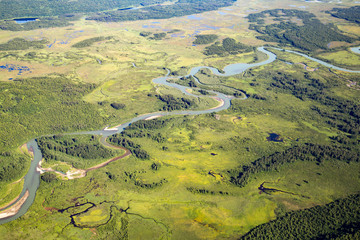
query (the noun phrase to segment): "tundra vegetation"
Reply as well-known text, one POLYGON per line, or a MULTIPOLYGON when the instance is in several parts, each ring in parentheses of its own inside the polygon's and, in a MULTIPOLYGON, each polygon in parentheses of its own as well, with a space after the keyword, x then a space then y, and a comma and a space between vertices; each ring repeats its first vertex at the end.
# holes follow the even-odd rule
POLYGON ((323 3, 300 2, 307 8, 301 10, 291 1, 273 1, 269 10, 258 1, 244 5, 231 0, 217 1, 182 0, 177 2, 157 0, 139 1, 65 1, 47 2, 35 0, 25 6, 19 1, 0 1, 0 151, 0 209, 18 197, 33 157, 23 144, 35 138, 43 154, 42 167, 53 170, 42 174, 34 202, 24 215, 13 221, 0 225, 1 236, 5 239, 186 239, 219 239, 226 238, 261 239, 289 239, 302 237, 306 239, 350 239, 359 237, 360 137, 359 74, 328 69, 318 63, 289 52, 267 48, 277 55, 277 60, 269 64, 249 69, 240 74, 226 77, 213 75, 207 68, 201 70, 193 76, 187 76, 194 66, 210 66, 221 70, 228 64, 261 62, 267 58, 255 48, 266 44, 304 52, 332 63, 360 70, 358 56, 347 48, 357 46, 360 34, 356 10, 352 3, 328 3, 324 12, 323 3), (172 115, 134 122, 123 131, 105 138, 94 134, 77 134, 81 132, 115 126, 152 111, 164 116, 169 111, 209 109, 219 105, 210 89, 233 97, 230 108, 219 112, 199 115, 172 115), (75 169, 89 169, 111 159, 118 159, 79 178, 68 179, 59 174, 75 169), (166 75, 169 70, 169 81, 188 87, 189 96, 171 87, 153 84, 152 79, 166 75), (18 24, 11 19, 36 16, 36 21, 18 24))

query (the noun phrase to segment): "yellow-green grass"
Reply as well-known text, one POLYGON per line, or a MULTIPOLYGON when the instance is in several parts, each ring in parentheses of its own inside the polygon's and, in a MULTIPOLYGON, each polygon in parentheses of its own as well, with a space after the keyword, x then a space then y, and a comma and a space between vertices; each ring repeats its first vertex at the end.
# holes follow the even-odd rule
MULTIPOLYGON (((154 97, 155 93, 167 94, 171 94, 177 97, 184 97, 184 94, 175 89, 162 86, 156 86, 152 83, 152 79, 165 75, 165 71, 161 69, 155 69, 147 67, 143 67, 139 68, 131 68, 123 72, 114 74, 113 78, 105 82, 91 93, 85 96, 84 100, 94 104, 101 102, 108 102, 105 104, 100 109, 102 115, 110 118, 110 124, 117 124, 138 114, 153 112, 159 111, 159 110, 163 104, 154 97), (111 108, 109 104, 113 102, 119 102, 125 104, 126 108, 123 110, 116 110, 111 108), (147 96, 150 92, 153 96, 147 96)), ((215 100, 207 98, 200 98, 188 97, 194 100, 199 105, 199 109, 206 109, 214 107, 218 104, 215 100)))
POLYGON ((348 98, 354 100, 352 101, 357 101, 357 100, 359 96, 359 91, 355 88, 350 88, 346 85, 350 82, 347 81, 349 80, 353 82, 357 82, 357 86, 359 85, 358 74, 354 73, 344 72, 340 71, 336 71, 336 74, 340 77, 341 81, 342 84, 338 87, 334 89, 333 88, 333 93, 338 96, 345 98, 348 98))
MULTIPOLYGON (((41 163, 42 168, 50 168, 53 170, 61 172, 65 174, 66 174, 67 171, 76 170, 70 161, 79 162, 83 161, 85 160, 80 157, 73 156, 63 153, 54 151, 50 151, 57 156, 57 157, 62 159, 62 161, 60 161, 52 159, 43 159, 41 163)), ((125 150, 111 147, 109 146, 103 146, 106 148, 115 150, 114 151, 112 155, 112 156, 107 159, 100 158, 94 159, 85 159, 92 162, 86 165, 85 169, 96 166, 97 165, 102 163, 115 157, 123 155, 125 152, 125 150), (91 164, 93 165, 88 165, 91 164)), ((101 142, 101 139, 99 138, 98 142, 101 142)))
POLYGON ((105 204, 91 208, 88 212, 78 215, 74 217, 75 223, 79 225, 92 226, 100 225, 101 224, 106 223, 109 218, 110 210, 108 204, 105 204))
MULTIPOLYGON (((47 38, 51 41, 54 39, 63 39, 67 35, 75 31, 84 30, 77 38, 71 40, 69 44, 56 44, 50 48, 45 48, 43 51, 55 54, 66 52, 73 52, 82 53, 93 56, 92 61, 96 62, 97 57, 102 58, 105 64, 116 61, 118 66, 122 66, 121 68, 129 67, 131 62, 142 63, 146 60, 148 65, 163 67, 172 65, 174 69, 185 65, 199 65, 204 56, 200 53, 201 49, 193 48, 189 47, 192 40, 187 38, 185 40, 186 44, 184 46, 184 39, 169 37, 161 41, 148 40, 139 36, 139 32, 144 29, 140 28, 144 24, 149 24, 151 21, 132 22, 126 25, 119 23, 105 24, 90 22, 92 21, 81 21, 75 23, 75 26, 62 28, 58 28, 47 31, 41 35, 39 30, 35 30, 27 32, 26 36, 33 37, 41 36, 47 38), (82 50, 74 49, 70 46, 82 40, 95 36, 103 36, 105 31, 107 36, 113 36, 114 40, 109 41, 109 43, 97 43, 92 46, 82 50), (156 61, 149 59, 150 53, 164 52, 167 56, 156 61), (125 27, 130 28, 129 32, 124 30, 125 27), (142 52, 142 56, 138 54, 142 52)), ((108 69, 113 67, 95 67, 101 69, 106 69, 105 71, 98 70, 93 75, 90 70, 95 68, 90 66, 79 73, 85 75, 87 71, 89 76, 84 76, 81 78, 85 81, 96 82, 99 76, 99 81, 103 80, 102 75, 107 75, 108 69)), ((184 33, 186 35, 192 33, 192 26, 185 24, 178 26, 173 25, 174 20, 160 20, 164 23, 164 27, 171 24, 173 28, 179 27, 184 28, 189 30, 184 33)), ((83 59, 72 64, 76 68, 80 65, 88 65, 88 60, 83 59)), ((220 35, 228 36, 233 30, 227 29, 224 33, 220 32, 220 35)), ((61 60, 58 64, 48 60, 45 62, 50 65, 54 64, 55 66, 61 64, 61 60)), ((229 19, 220 25, 226 26, 233 21, 229 19)), ((52 71, 61 71, 61 69, 56 69, 52 71)), ((205 19, 204 22, 212 20, 205 19)), ((209 30, 211 33, 215 30, 209 30)), ((70 64, 65 61, 64 64, 70 64)), ((65 56, 63 60, 67 60, 65 56)))
MULTIPOLYGON (((123 201, 131 199, 129 212, 139 214, 147 218, 155 218, 159 222, 171 227, 173 236, 190 235, 195 234, 197 239, 212 239, 220 237, 228 237, 247 232, 250 228, 275 218, 274 212, 277 206, 283 204, 287 210, 299 209, 312 206, 316 204, 324 204, 344 195, 348 192, 355 192, 359 190, 359 183, 356 169, 359 164, 351 164, 335 162, 324 163, 319 166, 314 163, 300 162, 296 164, 289 164, 283 167, 276 173, 263 173, 255 175, 256 179, 251 181, 244 189, 228 185, 222 182, 214 182, 213 177, 207 174, 192 172, 188 169, 180 169, 164 165, 158 173, 170 181, 160 189, 156 190, 136 192, 123 190, 119 190, 118 195, 124 197, 123 201), (277 183, 265 185, 308 197, 311 199, 285 193, 272 195, 260 194, 257 188, 264 181, 274 181, 277 183), (194 186, 207 189, 219 189, 230 192, 229 196, 195 194, 187 192, 183 187, 194 186), (177 180, 174 176, 178 174, 181 178, 177 180), (184 174, 189 181, 183 181, 184 174), (331 180, 323 181, 331 176, 333 176, 331 180), (344 173, 348 173, 346 177, 342 177, 344 173), (348 181, 352 181, 350 185, 346 185, 348 181), (322 179, 317 179, 319 173, 322 179), (297 186, 298 181, 302 186, 297 186), (308 181, 307 185, 303 180, 308 181)), ((140 231, 140 227, 135 224, 134 228, 140 231)))
MULTIPOLYGON (((270 51, 275 53, 277 56, 277 58, 294 64, 299 70, 300 68, 304 69, 304 66, 298 63, 302 63, 305 64, 309 67, 312 68, 316 68, 322 65, 319 64, 319 63, 312 61, 306 58, 299 55, 287 52, 277 50, 273 49, 269 49, 270 51)), ((284 62, 283 64, 285 64, 284 62)))
POLYGON ((53 170, 58 171, 64 173, 65 173, 70 170, 71 170, 72 166, 66 163, 56 163, 55 165, 47 164, 42 167, 46 168, 46 165, 48 165, 49 168, 50 166, 53 170))
POLYGON ((22 190, 24 181, 22 178, 21 180, 11 183, 12 184, 3 185, 0 190, 0 197, 1 195, 0 202, 0 208, 4 207, 10 203, 12 201, 18 197, 22 190))
POLYGON ((325 204, 335 200, 357 192, 359 191, 359 179, 358 175, 359 163, 346 163, 335 160, 331 160, 320 163, 301 161, 294 163, 285 165, 278 169, 278 171, 270 173, 261 173, 253 176, 250 185, 259 185, 264 182, 270 182, 263 185, 264 187, 273 188, 296 194, 290 197, 292 195, 285 193, 278 193, 274 195, 274 200, 280 200, 280 202, 286 197, 292 204, 287 206, 287 210, 297 210, 295 209, 310 207, 319 204, 325 204))
POLYGON ((360 69, 360 55, 354 53, 349 50, 350 51, 344 50, 335 52, 330 53, 326 53, 317 55, 317 57, 322 58, 328 60, 338 66, 345 66, 350 67, 356 69, 360 69))
POLYGON ((207 57, 204 61, 204 66, 208 66, 217 68, 220 70, 221 70, 226 66, 230 64, 237 63, 247 63, 254 62, 256 54, 253 52, 247 52, 249 53, 244 53, 236 55, 232 55, 225 57, 215 57, 217 56, 207 57))
MULTIPOLYGON (((198 116, 189 118, 191 122, 188 128, 182 127, 170 127, 160 131, 166 133, 167 143, 159 144, 146 139, 133 139, 142 145, 150 154, 155 159, 170 164, 176 163, 181 168, 186 168, 190 167, 204 171, 215 170, 221 170, 234 167, 241 162, 245 163, 254 160, 254 156, 260 157, 264 154, 270 154, 277 149, 281 149, 291 146, 297 142, 309 142, 326 143, 327 134, 333 136, 337 133, 329 129, 325 131, 305 124, 301 121, 287 120, 268 109, 267 111, 259 112, 255 114, 234 113, 226 114, 218 114, 216 118, 208 115, 198 116), (266 140, 270 133, 278 133, 284 141, 281 143, 273 143, 266 140), (166 146, 169 150, 163 151, 162 146, 166 146), (235 136, 240 136, 240 140, 234 140, 235 136), (233 147, 236 147, 236 151, 234 151, 233 147), (215 152, 215 156, 210 154, 215 152), (236 163, 232 160, 236 158, 236 163), (221 160, 221 164, 217 163, 221 160)), ((276 102, 277 106, 283 106, 283 111, 292 112, 299 112, 307 111, 306 104, 300 107, 288 106, 285 103, 299 104, 299 100, 293 99, 289 102, 289 96, 285 95, 279 95, 276 102)), ((244 104, 252 105, 249 98, 244 104)), ((262 107, 256 106, 257 110, 262 107)), ((316 126, 316 122, 312 123, 316 126)))
POLYGON ((324 134, 330 137, 338 135, 337 134, 335 131, 330 131, 332 130, 328 128, 324 128, 320 129, 308 122, 304 122, 306 121, 302 122, 305 126, 320 133, 324 134))
POLYGON ((136 215, 128 215, 129 221, 129 225, 132 226, 141 226, 141 228, 133 227, 132 227, 128 229, 128 233, 129 239, 167 239, 171 235, 166 227, 160 223, 155 222, 154 219, 145 219, 140 216, 136 215))
MULTIPOLYGON (((68 238, 79 239, 106 238, 100 230, 95 236, 88 228, 81 229, 68 225, 70 221, 69 212, 46 211, 42 206, 55 207, 59 209, 90 201, 98 204, 106 199, 121 209, 131 208, 119 216, 114 213, 113 218, 129 218, 129 238, 211 239, 236 238, 258 225, 274 219, 277 207, 282 206, 286 210, 294 210, 327 203, 332 200, 359 191, 358 165, 333 162, 319 164, 303 162, 282 166, 279 172, 260 173, 252 177, 247 187, 239 188, 229 183, 225 173, 229 169, 241 166, 261 157, 287 148, 300 142, 328 143, 328 136, 336 135, 337 131, 330 129, 317 118, 307 115, 313 102, 300 100, 289 94, 276 94, 266 90, 269 83, 266 79, 255 79, 261 86, 248 86, 252 79, 245 77, 236 76, 226 79, 226 84, 243 89, 250 93, 266 95, 266 102, 249 99, 245 101, 232 100, 241 104, 244 108, 236 112, 229 110, 218 113, 219 119, 209 115, 190 117, 190 124, 158 131, 165 134, 167 141, 160 144, 148 139, 135 139, 151 156, 150 161, 142 161, 131 157, 114 162, 103 168, 89 172, 87 177, 74 180, 49 183, 41 182, 34 204, 23 217, 11 223, 0 226, 0 235, 10 239, 22 239, 32 236, 45 239, 68 238), (305 195, 311 199, 283 193, 271 195, 259 194, 258 186, 264 181, 274 182, 266 186, 305 195), (150 189, 142 188, 124 176, 124 172, 137 172, 136 180, 150 184, 166 178, 164 185, 150 189), (218 192, 213 195, 191 193, 187 187, 203 188, 218 192), (266 138, 270 132, 278 133, 284 139, 283 143, 268 142, 266 138), (153 162, 161 163, 160 171, 150 170, 153 162), (107 172, 114 174, 116 179, 109 179, 107 172), (209 171, 215 171, 216 177, 209 175, 209 171), (221 195, 218 191, 225 191, 230 195, 221 195), (168 147, 167 151, 162 151, 162 146, 168 147), (89 190, 93 193, 90 197, 89 190)), ((176 70, 183 66, 189 68, 200 65, 211 65, 220 68, 229 63, 254 61, 254 54, 245 54, 227 58, 207 57, 201 53, 204 46, 191 47, 192 39, 168 38, 160 41, 149 40, 138 36, 143 24, 148 24, 154 20, 120 23, 98 23, 82 19, 70 27, 44 31, 45 37, 61 39, 64 34, 83 29, 85 34, 71 41, 70 45, 55 44, 54 48, 40 50, 38 58, 33 60, 22 57, 18 59, 10 57, 1 61, 26 65, 30 64, 34 69, 33 73, 25 76, 44 76, 51 72, 67 74, 70 79, 98 84, 97 88, 83 99, 91 103, 106 102, 105 106, 100 106, 99 114, 108 119, 109 124, 118 124, 138 114, 156 111, 163 106, 155 97, 148 97, 147 93, 156 94, 156 89, 151 82, 152 78, 165 75, 164 67, 176 70), (99 35, 114 36, 114 41, 94 45, 85 49, 72 49, 71 44, 99 35), (124 111, 110 108, 110 102, 118 102, 126 104, 124 111), (65 58, 80 54, 84 59, 65 58), (138 68, 131 67, 133 61, 138 68), (95 59, 101 59, 101 66, 95 59)), ((262 41, 254 39, 257 33, 247 30, 247 20, 243 18, 249 8, 267 9, 267 5, 255 1, 248 3, 237 2, 229 13, 235 16, 223 18, 215 12, 204 13, 205 19, 197 23, 181 18, 159 20, 163 26, 171 29, 180 28, 185 34, 192 34, 196 25, 209 24, 228 26, 236 22, 235 29, 208 30, 203 32, 218 34, 221 39, 228 36, 253 46, 263 45, 262 41)), ((109 208, 96 207, 76 219, 82 224, 91 226, 106 222, 110 216, 109 208)), ((295 73, 304 71, 302 66, 276 62, 256 69, 255 73, 270 69, 295 73)), ((293 54, 277 52, 285 60, 305 63, 312 68, 318 64, 293 54)), ((0 41, 4 43, 15 36, 40 35, 40 30, 24 32, 2 34, 0 41)), ((300 3, 309 7, 325 21, 327 14, 321 12, 325 4, 300 3)), ((271 1, 271 7, 288 8, 289 4, 300 4, 296 1, 271 1)), ((356 97, 356 93, 337 88, 333 90, 339 95, 356 97)), ((179 92, 159 86, 159 93, 181 96, 179 92)), ((210 100, 201 107, 207 108, 217 102, 210 100)), ((108 227, 118 229, 121 225, 119 221, 108 227)), ((10 76, 0 71, 1 80, 10 76)), ((325 8, 329 9, 336 5, 327 3, 325 8)), ((357 35, 358 29, 354 28, 353 32, 357 35)), ((74 211, 81 210, 79 206, 74 211)))
POLYGON ((30 166, 30 159, 32 159, 32 157, 30 153, 27 148, 26 144, 23 144, 18 148, 14 150, 15 153, 24 154, 27 160, 28 160, 25 167, 26 170, 23 171, 23 176, 22 176, 18 179, 12 182, 3 182, 0 186, 0 208, 1 208, 7 205, 16 198, 18 197, 21 192, 23 187, 24 181, 23 177, 27 174, 27 170, 30 166))
MULTIPOLYGON (((171 165, 163 164, 159 171, 154 172, 149 169, 150 161, 140 161, 133 158, 129 158, 121 161, 115 162, 103 169, 89 173, 88 177, 72 181, 62 182, 62 189, 56 189, 49 201, 49 206, 55 206, 72 193, 72 197, 81 196, 83 191, 82 187, 89 183, 89 179, 95 177, 98 184, 106 184, 106 189, 102 187, 94 189, 91 199, 86 194, 86 199, 92 202, 101 201, 105 197, 109 200, 116 200, 118 207, 124 209, 128 207, 127 214, 130 220, 128 225, 130 236, 170 236, 174 239, 180 239, 183 235, 195 239, 211 239, 236 237, 245 233, 253 227, 266 222, 275 218, 275 211, 278 206, 284 205, 285 210, 292 210, 310 207, 316 204, 324 204, 337 198, 359 190, 358 164, 348 164, 335 161, 326 162, 319 165, 307 162, 288 164, 280 168, 278 172, 261 173, 252 177, 246 187, 240 188, 221 180, 217 180, 206 172, 196 171, 190 166, 184 169, 175 162, 171 165), (137 179, 147 182, 157 181, 165 177, 169 181, 162 186, 152 189, 144 189, 132 185, 131 180, 126 183, 120 178, 115 181, 104 180, 106 170, 120 175, 123 171, 137 171, 144 172, 138 174, 137 179), (280 193, 272 195, 259 194, 258 186, 264 181, 273 182, 264 187, 271 187, 309 197, 310 199, 284 193, 280 193), (194 194, 186 190, 186 187, 193 187, 228 192, 229 195, 194 194)), ((93 208, 88 212, 81 215, 76 219, 76 223, 93 226, 107 220, 109 216, 108 208, 93 208)), ((46 219, 54 221, 51 231, 45 231, 40 235, 45 236, 55 232, 56 226, 63 226, 69 219, 68 215, 54 212, 53 214, 46 214, 46 219)), ((53 187, 42 184, 32 209, 40 207, 42 200, 53 187)), ((33 219, 35 212, 31 210, 23 221, 31 221, 36 224, 33 219)), ((63 234, 69 234, 74 231, 80 231, 68 226, 63 234)), ((29 231, 26 226, 22 231, 29 231)), ((43 212, 38 208, 37 213, 43 212)))
POLYGON ((347 24, 345 25, 337 25, 338 28, 342 31, 350 33, 356 36, 359 36, 360 34, 360 27, 357 25, 353 24, 349 25, 351 24, 347 24))

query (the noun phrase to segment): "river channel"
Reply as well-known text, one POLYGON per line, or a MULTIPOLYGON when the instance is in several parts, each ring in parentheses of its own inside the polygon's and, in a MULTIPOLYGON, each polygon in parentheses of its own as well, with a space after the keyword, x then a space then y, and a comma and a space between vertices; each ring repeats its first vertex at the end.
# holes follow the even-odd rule
MULTIPOLYGON (((25 195, 28 190, 29 196, 15 215, 1 219, 0 220, 0 225, 14 220, 25 214, 34 201, 40 181, 40 173, 37 168, 42 158, 42 154, 35 140, 33 139, 27 143, 28 149, 32 149, 34 154, 34 158, 31 163, 30 169, 24 178, 24 182, 23 189, 18 200, 6 209, 10 208, 19 201, 21 197, 25 195)), ((135 117, 128 122, 120 125, 110 130, 87 131, 78 133, 71 133, 74 134, 90 134, 108 136, 121 132, 132 123, 152 117, 159 116, 182 115, 196 115, 216 112, 224 110, 229 108, 231 104, 231 100, 235 97, 212 91, 208 91, 216 95, 215 97, 223 101, 223 104, 211 109, 204 110, 186 111, 160 112, 150 113, 135 117)), ((263 47, 259 47, 257 50, 267 55, 267 59, 261 62, 248 64, 242 63, 231 64, 226 66, 222 72, 215 68, 204 66, 200 66, 192 68, 188 76, 193 76, 200 70, 205 68, 211 70, 213 74, 220 76, 230 76, 239 74, 250 68, 257 67, 271 63, 276 60, 277 56, 263 47)), ((167 81, 169 77, 170 72, 169 69, 167 75, 159 78, 153 79, 153 83, 157 85, 164 85, 178 89, 184 94, 193 96, 200 97, 187 92, 188 87, 183 86, 175 83, 171 83, 167 81)), ((298 52, 288 50, 284 51, 299 55, 316 62, 326 67, 342 71, 354 73, 360 73, 360 71, 344 69, 344 68, 337 67, 325 62, 298 52)), ((360 47, 352 48, 350 49, 353 51, 360 54, 360 47)), ((278 50, 283 50, 278 48, 272 48, 278 50)))

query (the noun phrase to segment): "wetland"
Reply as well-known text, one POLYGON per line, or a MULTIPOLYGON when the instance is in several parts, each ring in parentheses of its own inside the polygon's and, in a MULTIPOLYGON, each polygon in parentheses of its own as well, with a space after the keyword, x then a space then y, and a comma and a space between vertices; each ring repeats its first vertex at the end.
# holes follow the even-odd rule
MULTIPOLYGON (((353 1, 335 3, 284 1, 255 1, 248 3, 240 1, 205 1, 199 4, 195 1, 170 2, 149 0, 140 2, 123 1, 120 6, 110 2, 98 8, 93 1, 69 2, 74 12, 52 5, 45 16, 40 8, 38 15, 29 14, 21 7, 0 22, 0 179, 1 234, 8 239, 40 238, 49 239, 184 239, 251 239, 268 236, 277 239, 306 236, 356 237, 359 233, 357 229, 360 157, 358 146, 360 140, 358 79, 360 68, 357 39, 360 35, 353 1), (13 18, 39 18, 39 20, 17 25, 13 18), (327 219, 308 225, 307 218, 315 219, 325 214, 327 219), (293 230, 294 223, 289 218, 304 222, 298 232, 293 230), (316 37, 308 38, 316 27, 323 28, 316 37), (351 19, 343 19, 342 10, 351 12, 351 19), (296 39, 296 31, 305 35, 304 42, 296 39), (282 29, 274 36, 273 29, 282 29), (80 11, 81 4, 89 5, 80 11)), ((36 7, 36 0, 28 8, 36 7)))

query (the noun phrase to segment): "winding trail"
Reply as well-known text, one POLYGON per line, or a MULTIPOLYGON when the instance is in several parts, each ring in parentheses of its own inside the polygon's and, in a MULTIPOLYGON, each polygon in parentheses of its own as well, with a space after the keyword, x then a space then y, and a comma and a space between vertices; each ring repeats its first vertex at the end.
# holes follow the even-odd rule
MULTIPOLYGON (((28 150, 32 149, 34 157, 29 170, 24 179, 24 184, 23 189, 18 200, 0 213, 0 225, 14 220, 25 214, 34 201, 37 190, 39 186, 40 180, 39 164, 42 158, 42 154, 35 140, 35 138, 27 143, 28 150), (12 214, 6 214, 10 212, 12 214)), ((218 112, 229 108, 234 97, 210 90, 205 90, 216 95, 215 97, 221 102, 218 106, 210 109, 203 110, 185 111, 163 112, 158 112, 145 114, 138 116, 127 122, 110 129, 106 129, 95 131, 91 131, 76 133, 68 133, 73 135, 80 134, 88 134, 101 135, 105 138, 116 133, 120 133, 131 124, 138 121, 157 117, 175 115, 195 115, 218 112)), ((264 65, 269 64, 276 60, 277 56, 263 47, 259 47, 257 50, 266 54, 268 57, 265 61, 249 64, 241 63, 231 64, 225 67, 222 72, 215 68, 204 66, 195 67, 190 70, 190 74, 183 77, 193 76, 202 69, 208 69, 214 74, 220 76, 230 76, 242 73, 248 69, 264 65)), ((208 96, 198 96, 187 92, 187 87, 173 83, 167 82, 170 72, 168 69, 165 76, 153 79, 153 83, 157 85, 164 85, 178 89, 184 94, 199 97, 210 97, 208 96)), ((302 56, 311 60, 317 62, 326 67, 342 71, 354 73, 360 73, 360 71, 346 69, 337 67, 320 60, 311 57, 301 53, 289 50, 284 50, 284 51, 302 56)), ((131 153, 125 151, 124 155, 114 158, 86 170, 89 171, 103 167, 112 162, 125 157, 131 153)), ((282 51, 283 49, 268 47, 282 51)), ((355 49, 359 50, 359 48, 352 48, 351 50, 355 49)), ((243 99, 247 99, 246 95, 243 99)))

